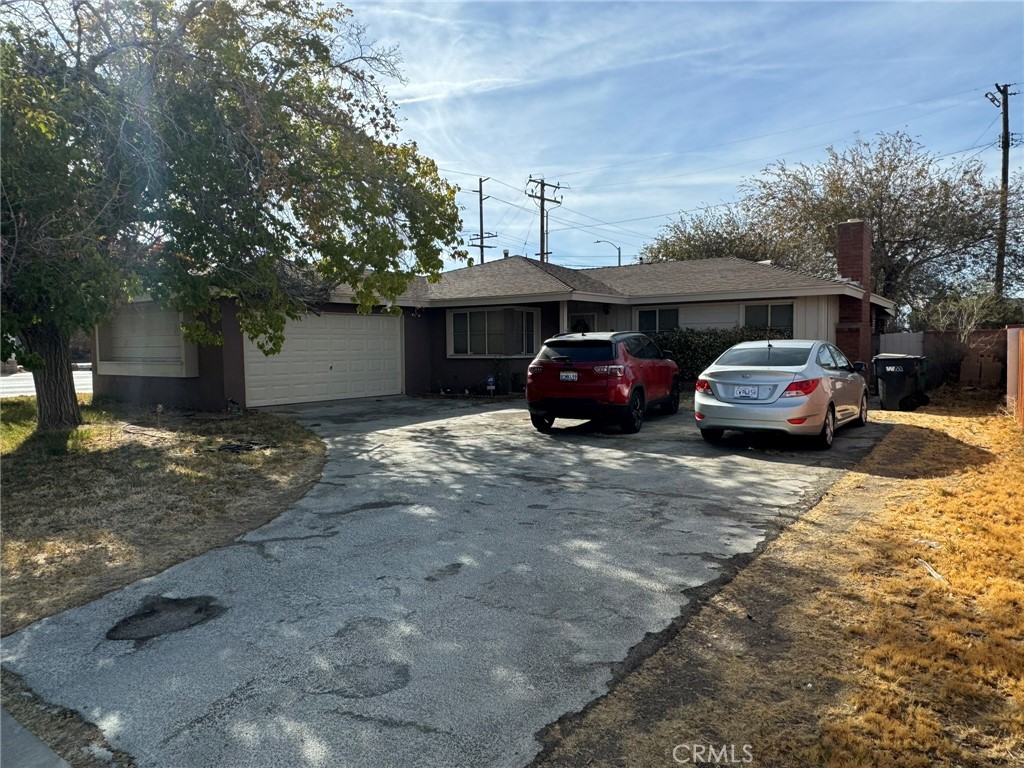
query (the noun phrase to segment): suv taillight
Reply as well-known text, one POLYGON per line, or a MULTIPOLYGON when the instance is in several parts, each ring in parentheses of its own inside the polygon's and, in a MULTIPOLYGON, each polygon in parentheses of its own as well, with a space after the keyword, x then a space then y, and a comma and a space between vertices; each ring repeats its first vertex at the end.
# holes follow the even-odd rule
POLYGON ((543 372, 543 366, 538 364, 534 365, 530 365, 528 368, 528 372, 531 374, 539 374, 543 372))
POLYGON ((704 379, 697 379, 695 386, 695 392, 705 394, 713 395, 710 383, 704 379))
POLYGON ((809 380, 800 380, 790 383, 780 397, 794 397, 807 396, 813 392, 817 387, 819 383, 819 379, 813 379, 809 380))
POLYGON ((594 373, 605 374, 612 377, 623 377, 625 369, 623 365, 595 365, 592 369, 594 373))

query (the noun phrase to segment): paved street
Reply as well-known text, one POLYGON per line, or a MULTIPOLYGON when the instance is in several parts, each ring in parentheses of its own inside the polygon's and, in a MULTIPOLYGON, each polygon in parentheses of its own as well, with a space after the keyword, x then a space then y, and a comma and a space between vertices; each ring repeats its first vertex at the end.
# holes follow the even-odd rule
MULTIPOLYGON (((0 397, 11 397, 28 395, 35 396, 35 389, 32 374, 27 372, 0 376, 0 397)), ((74 371, 73 375, 76 392, 80 394, 87 394, 92 392, 92 371, 87 370, 83 371, 74 371)))
POLYGON ((286 410, 324 436, 330 448, 323 480, 279 519, 236 542, 5 638, 2 659, 46 700, 79 711, 142 766, 524 766, 537 754, 536 731, 605 692, 615 668, 647 634, 664 630, 689 600, 683 592, 717 578, 734 557, 750 552, 780 525, 802 512, 879 438, 884 427, 840 431, 832 452, 737 440, 716 448, 701 441, 689 413, 651 418, 637 436, 579 426, 539 435, 521 406, 391 398, 297 407, 286 410))

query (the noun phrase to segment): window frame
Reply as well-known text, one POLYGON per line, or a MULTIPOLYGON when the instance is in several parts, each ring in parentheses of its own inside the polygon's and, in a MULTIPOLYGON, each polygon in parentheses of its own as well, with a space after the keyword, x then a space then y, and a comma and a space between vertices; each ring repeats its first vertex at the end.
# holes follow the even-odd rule
POLYGON ((680 314, 681 304, 646 306, 635 308, 634 329, 642 333, 660 333, 668 331, 680 329, 680 314), (655 312, 656 328, 643 330, 640 326, 640 315, 644 312, 655 312), (670 328, 661 328, 661 321, 662 311, 671 310, 675 312, 675 325, 670 328))
POLYGON ((815 357, 817 365, 826 370, 838 370, 839 366, 837 361, 832 353, 832 351, 828 344, 821 344, 815 357), (824 352, 830 362, 827 364, 821 361, 821 357, 824 352))
POLYGON ((537 308, 509 305, 507 306, 481 306, 450 308, 446 310, 446 357, 452 359, 479 359, 514 358, 533 359, 541 347, 541 310, 537 308), (489 348, 490 332, 484 331, 484 338, 489 350, 484 353, 455 353, 454 315, 466 314, 466 331, 467 351, 471 348, 469 325, 469 314, 479 312, 487 313, 492 312, 503 312, 513 310, 512 328, 503 329, 503 335, 507 342, 510 335, 518 338, 518 343, 521 349, 526 338, 526 315, 533 316, 533 352, 519 352, 507 355, 504 349, 499 353, 492 353, 489 348), (522 313, 524 331, 518 334, 515 331, 515 313, 522 313))
POLYGON ((782 301, 778 302, 749 302, 742 305, 743 309, 742 328, 762 328, 766 327, 772 330, 788 330, 791 334, 795 332, 795 301, 782 301), (748 307, 766 307, 768 326, 753 326, 748 324, 747 315, 748 307), (791 321, 789 325, 785 326, 776 326, 772 324, 773 307, 787 307, 790 309, 791 321))

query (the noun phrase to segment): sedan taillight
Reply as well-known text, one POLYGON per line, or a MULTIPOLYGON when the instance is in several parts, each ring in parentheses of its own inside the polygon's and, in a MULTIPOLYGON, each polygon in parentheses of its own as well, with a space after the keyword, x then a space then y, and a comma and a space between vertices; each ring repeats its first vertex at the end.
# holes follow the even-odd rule
POLYGON ((528 370, 529 374, 539 374, 543 372, 543 366, 539 365, 529 365, 528 370))
POLYGON ((817 387, 819 383, 820 379, 813 379, 809 380, 798 380, 790 383, 780 397, 798 397, 810 395, 817 387))
POLYGON ((624 374, 624 365, 595 365, 592 369, 594 373, 604 374, 613 377, 622 377, 624 374))
POLYGON ((710 383, 704 379, 697 379, 695 386, 695 392, 709 395, 713 394, 710 383))

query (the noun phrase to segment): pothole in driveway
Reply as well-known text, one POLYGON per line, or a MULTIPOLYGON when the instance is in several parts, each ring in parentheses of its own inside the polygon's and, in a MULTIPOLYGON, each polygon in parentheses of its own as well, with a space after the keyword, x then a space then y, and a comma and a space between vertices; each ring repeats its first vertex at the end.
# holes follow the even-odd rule
POLYGON ((341 697, 357 699, 370 698, 386 694, 406 687, 410 679, 410 668, 408 664, 394 663, 377 663, 340 665, 330 662, 320 660, 311 666, 302 684, 305 691, 312 694, 333 694, 341 697))
POLYGON ((106 634, 107 640, 134 640, 137 647, 156 637, 184 630, 216 618, 224 614, 228 608, 218 603, 213 596, 196 596, 185 598, 169 598, 153 594, 144 599, 138 611, 124 618, 112 627, 106 634))

